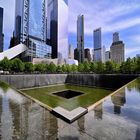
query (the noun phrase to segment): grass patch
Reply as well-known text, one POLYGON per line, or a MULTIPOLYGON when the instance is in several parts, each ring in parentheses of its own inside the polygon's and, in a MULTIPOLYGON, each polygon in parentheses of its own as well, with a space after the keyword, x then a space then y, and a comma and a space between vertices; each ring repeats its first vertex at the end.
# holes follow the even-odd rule
POLYGON ((99 88, 94 88, 84 87, 69 85, 60 85, 58 86, 51 86, 40 88, 31 89, 25 90, 21 90, 21 91, 34 98, 48 105, 53 108, 59 106, 60 106, 66 109, 71 110, 72 110, 80 106, 83 107, 87 108, 89 106, 95 103, 101 99, 108 95, 113 91, 111 90, 110 90, 99 88), (65 98, 54 95, 53 93, 64 91, 66 90, 72 90, 77 92, 81 92, 85 94, 83 94, 70 99, 65 99, 65 98))

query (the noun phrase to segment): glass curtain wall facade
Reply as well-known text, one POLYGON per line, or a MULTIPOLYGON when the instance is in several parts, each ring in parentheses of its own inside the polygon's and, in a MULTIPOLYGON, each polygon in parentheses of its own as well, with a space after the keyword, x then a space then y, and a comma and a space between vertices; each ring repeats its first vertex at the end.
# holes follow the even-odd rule
POLYGON ((79 60, 78 58, 79 62, 79 63, 83 63, 84 61, 84 15, 79 15, 77 21, 77 47, 79 55, 78 54, 79 58, 79 60))
POLYGON ((29 9, 29 37, 38 39, 39 40, 45 41, 46 39, 46 29, 45 31, 46 25, 46 13, 45 0, 30 0, 29 9))
POLYGON ((21 56, 23 57, 28 61, 32 61, 33 58, 38 57, 40 58, 49 57, 51 52, 50 53, 51 47, 48 45, 46 45, 46 27, 47 29, 46 22, 46 0, 40 0, 36 1, 34 0, 16 0, 16 11, 15 16, 16 14, 15 21, 15 30, 14 34, 17 40, 17 44, 19 44, 21 42, 26 44, 28 48, 28 50, 21 56), (46 51, 49 50, 49 52, 46 51), (49 56, 46 55, 49 54, 49 56))
POLYGON ((120 41, 119 40, 119 34, 120 33, 116 32, 114 33, 113 34, 113 43, 120 41))
POLYGON ((103 59, 103 55, 102 57, 103 53, 102 42, 101 32, 101 28, 97 28, 99 29, 94 30, 94 61, 101 61, 102 63, 103 59))
POLYGON ((48 0, 47 9, 47 39, 49 43, 52 47, 52 58, 68 58, 68 1, 66 0, 48 0))
POLYGON ((0 7, 0 52, 3 52, 3 42, 4 38, 3 31, 3 8, 0 7))

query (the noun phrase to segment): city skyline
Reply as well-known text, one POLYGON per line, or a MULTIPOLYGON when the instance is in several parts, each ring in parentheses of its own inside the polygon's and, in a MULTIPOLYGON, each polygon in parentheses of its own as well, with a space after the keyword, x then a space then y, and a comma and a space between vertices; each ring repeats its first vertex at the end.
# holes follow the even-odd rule
MULTIPOLYGON (((116 31, 120 33, 120 39, 124 41, 126 46, 126 58, 130 56, 131 57, 133 57, 140 52, 140 28, 139 30, 140 22, 140 17, 138 14, 140 11, 140 5, 138 0, 125 0, 127 1, 121 0, 116 0, 112 3, 111 4, 111 0, 106 1, 104 0, 100 1, 100 2, 95 0, 95 5, 92 0, 87 1, 85 0, 78 0, 76 1, 72 0, 70 1, 69 2, 69 43, 76 48, 76 23, 77 17, 79 14, 83 14, 85 18, 85 48, 88 48, 93 49, 93 30, 99 27, 101 27, 103 31, 103 46, 104 44, 108 51, 110 47, 112 42, 112 34, 116 31), (107 8, 107 7, 111 7, 112 8, 107 8)), ((4 17, 4 27, 5 41, 4 39, 5 48, 6 50, 9 46, 9 40, 12 35, 12 34, 14 27, 15 1, 13 0, 6 0, 0 2, 0 6, 4 8, 5 12, 4 17), (5 18, 8 17, 8 19, 5 18)))

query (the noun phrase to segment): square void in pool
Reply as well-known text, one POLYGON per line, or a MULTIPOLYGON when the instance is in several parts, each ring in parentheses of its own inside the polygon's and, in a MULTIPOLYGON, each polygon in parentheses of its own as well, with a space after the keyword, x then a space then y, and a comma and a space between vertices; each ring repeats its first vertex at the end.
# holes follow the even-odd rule
POLYGON ((52 93, 55 95, 68 99, 78 96, 83 95, 81 94, 85 94, 80 92, 70 90, 66 90, 64 91, 59 92, 55 93, 52 93))

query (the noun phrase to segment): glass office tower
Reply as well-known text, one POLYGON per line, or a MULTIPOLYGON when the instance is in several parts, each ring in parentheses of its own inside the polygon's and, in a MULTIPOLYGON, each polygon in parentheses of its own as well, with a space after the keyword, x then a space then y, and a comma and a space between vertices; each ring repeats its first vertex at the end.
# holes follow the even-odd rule
POLYGON ((47 9, 47 40, 52 47, 52 58, 68 58, 68 1, 66 0, 48 0, 47 9))
POLYGON ((32 0, 16 0, 16 4, 15 23, 15 29, 14 36, 15 34, 17 44, 21 43, 21 42, 26 44, 28 48, 28 49, 22 56, 25 60, 30 61, 32 61, 32 59, 37 57, 40 58, 49 58, 51 53, 51 48, 50 46, 46 44, 46 32, 47 28, 46 23, 46 0, 36 0, 38 1, 32 0))
POLYGON ((3 8, 0 7, 0 52, 3 52, 3 42, 4 38, 3 31, 3 8))
POLYGON ((119 34, 120 33, 116 32, 114 33, 113 34, 113 43, 120 41, 119 40, 119 34))
POLYGON ((102 41, 101 32, 101 28, 97 28, 99 29, 94 30, 94 61, 99 61, 103 62, 103 54, 102 41))
POLYGON ((77 21, 77 45, 79 60, 78 58, 79 63, 83 63, 84 61, 84 15, 79 15, 77 21))

